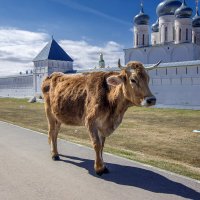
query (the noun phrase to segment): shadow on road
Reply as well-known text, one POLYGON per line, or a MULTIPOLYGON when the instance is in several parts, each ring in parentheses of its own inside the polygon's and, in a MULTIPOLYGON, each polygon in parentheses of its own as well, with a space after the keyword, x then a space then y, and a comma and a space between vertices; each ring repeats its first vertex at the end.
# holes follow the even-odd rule
POLYGON ((200 193, 180 183, 171 180, 161 175, 149 170, 135 167, 131 166, 124 166, 117 164, 108 163, 105 165, 109 168, 110 172, 109 174, 105 174, 100 177, 96 175, 93 168, 94 162, 93 160, 79 158, 79 157, 68 156, 64 155, 60 155, 61 158, 60 161, 66 162, 85 169, 88 170, 89 174, 93 176, 98 177, 104 180, 116 183, 122 185, 124 185, 136 187, 156 193, 174 194, 175 195, 189 199, 195 200, 199 200, 200 198, 200 193))

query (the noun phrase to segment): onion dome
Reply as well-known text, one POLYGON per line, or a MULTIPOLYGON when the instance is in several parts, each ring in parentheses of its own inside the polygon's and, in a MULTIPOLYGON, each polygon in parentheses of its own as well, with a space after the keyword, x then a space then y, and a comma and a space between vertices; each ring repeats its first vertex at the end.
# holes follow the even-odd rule
POLYGON ((152 31, 155 32, 159 32, 159 20, 157 20, 151 27, 152 31))
POLYGON ((141 9, 140 13, 135 16, 134 19, 134 23, 137 25, 148 25, 149 23, 149 16, 148 15, 144 13, 143 7, 141 4, 141 9))
POLYGON ((166 0, 162 2, 157 6, 156 12, 159 17, 161 16, 170 15, 174 15, 174 14, 176 10, 176 9, 180 7, 182 3, 178 0, 166 0))
POLYGON ((192 25, 194 27, 200 27, 200 18, 198 10, 197 10, 196 14, 193 18, 192 25))
POLYGON ((190 18, 192 15, 193 10, 189 7, 187 6, 185 0, 184 0, 182 4, 175 12, 175 16, 178 18, 190 18))

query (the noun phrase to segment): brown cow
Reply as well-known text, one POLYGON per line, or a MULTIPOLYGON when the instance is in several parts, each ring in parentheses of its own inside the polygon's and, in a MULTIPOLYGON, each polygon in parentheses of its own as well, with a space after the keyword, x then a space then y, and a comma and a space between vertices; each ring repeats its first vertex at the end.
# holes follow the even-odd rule
MULTIPOLYGON (((74 75, 67 75, 60 73, 54 73, 48 77, 43 82, 42 87, 45 103, 45 109, 49 127, 48 135, 48 139, 51 146, 52 160, 59 160, 59 155, 57 149, 57 137, 61 124, 62 123, 70 125, 86 126, 89 132, 89 135, 96 153, 96 157, 94 167, 95 170, 98 175, 109 172, 103 161, 102 154, 106 136, 107 137, 119 126, 126 110, 131 106, 150 106, 155 105, 156 99, 152 94, 148 86, 149 81, 149 77, 145 69, 141 63, 137 62, 129 62, 126 67, 121 70, 121 72, 96 72, 74 75)), ((157 66, 159 63, 153 66, 153 67, 157 66)), ((121 67, 120 62, 119 63, 119 67, 121 67)))

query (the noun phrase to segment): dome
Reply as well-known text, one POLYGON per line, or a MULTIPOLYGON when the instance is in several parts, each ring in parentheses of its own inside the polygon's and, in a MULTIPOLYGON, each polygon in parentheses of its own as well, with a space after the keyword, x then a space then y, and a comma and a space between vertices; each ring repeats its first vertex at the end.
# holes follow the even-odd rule
POLYGON ((148 25, 149 21, 149 16, 148 15, 144 13, 143 8, 142 6, 140 13, 135 16, 134 19, 134 23, 137 25, 148 25))
POLYGON ((176 10, 176 9, 180 7, 182 3, 178 0, 166 0, 162 2, 157 6, 156 12, 159 17, 161 16, 168 15, 174 15, 174 14, 176 10))
POLYGON ((151 26, 153 27, 151 27, 153 32, 159 32, 159 20, 158 20, 151 26))
POLYGON ((175 16, 178 18, 190 18, 192 15, 193 10, 191 8, 186 5, 185 0, 184 0, 182 4, 175 12, 175 16))
POLYGON ((197 11, 195 16, 193 17, 192 26, 195 27, 200 27, 200 17, 198 11, 197 11))

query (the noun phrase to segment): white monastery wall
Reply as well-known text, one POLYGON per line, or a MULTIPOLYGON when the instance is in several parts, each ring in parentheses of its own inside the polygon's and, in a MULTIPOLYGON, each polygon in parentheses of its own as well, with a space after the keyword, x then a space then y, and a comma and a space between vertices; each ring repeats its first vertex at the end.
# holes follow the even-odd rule
POLYGON ((173 105, 198 106, 200 105, 200 66, 179 66, 177 67, 167 67, 159 68, 155 70, 149 72, 150 78, 151 76, 150 83, 150 87, 157 99, 157 104, 173 105))
MULTIPOLYGON (((150 87, 153 93, 157 99, 157 104, 167 105, 190 106, 200 106, 200 61, 191 62, 183 63, 165 63, 161 64, 159 68, 149 71, 150 79, 150 87)), ((8 77, 0 77, 0 97, 18 97, 22 98, 41 94, 41 90, 40 89, 42 80, 44 77, 43 75, 36 74, 32 75, 23 75, 8 77), (34 81, 38 82, 34 86, 34 81)), ((109 68, 109 71, 118 69, 109 68)), ((78 72, 76 73, 83 73, 83 71, 78 72)))
POLYGON ((1 77, 0 80, 0 97, 19 97, 21 98, 26 97, 30 97, 34 95, 33 84, 33 76, 32 74, 30 75, 22 75, 6 77, 1 77))

